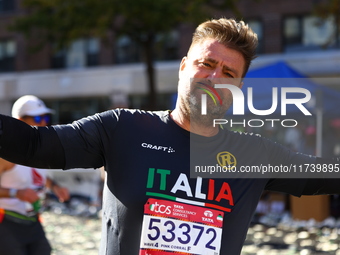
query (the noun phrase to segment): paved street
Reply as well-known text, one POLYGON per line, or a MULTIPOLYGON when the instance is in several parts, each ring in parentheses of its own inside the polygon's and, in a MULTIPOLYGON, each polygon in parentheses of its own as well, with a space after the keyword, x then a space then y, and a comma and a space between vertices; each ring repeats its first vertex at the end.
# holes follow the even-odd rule
MULTIPOLYGON (((293 221, 287 216, 282 221, 275 226, 268 226, 261 224, 252 224, 248 232, 247 238, 241 255, 293 255, 297 254, 302 255, 310 255, 314 254, 319 255, 323 254, 334 255, 340 255, 340 222, 331 218, 322 223, 317 223, 313 221, 305 222, 297 222, 293 221)), ((98 255, 98 251, 101 235, 101 219, 91 217, 79 216, 73 216, 65 214, 58 214, 48 211, 43 213, 43 223, 47 236, 53 247, 53 251, 52 255, 98 255)))

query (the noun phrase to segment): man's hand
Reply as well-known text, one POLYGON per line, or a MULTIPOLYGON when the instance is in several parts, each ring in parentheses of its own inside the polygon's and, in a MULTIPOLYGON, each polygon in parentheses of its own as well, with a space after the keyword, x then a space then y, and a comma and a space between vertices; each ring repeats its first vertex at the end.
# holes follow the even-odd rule
POLYGON ((25 189, 21 189, 17 190, 16 198, 18 198, 20 200, 25 201, 30 203, 34 203, 35 201, 39 200, 39 198, 38 194, 35 190, 27 188, 25 189))
POLYGON ((70 197, 68 189, 66 188, 55 185, 54 185, 52 190, 54 193, 58 198, 60 202, 64 202, 68 200, 69 200, 70 197))

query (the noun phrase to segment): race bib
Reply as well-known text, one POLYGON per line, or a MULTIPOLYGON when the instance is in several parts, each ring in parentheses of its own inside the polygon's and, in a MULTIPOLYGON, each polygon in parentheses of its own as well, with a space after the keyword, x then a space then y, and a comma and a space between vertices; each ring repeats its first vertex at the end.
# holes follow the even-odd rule
POLYGON ((144 207, 144 214, 142 232, 140 247, 140 255, 173 255, 174 253, 189 254, 219 255, 220 251, 223 221, 224 213, 220 211, 207 208, 169 201, 149 198, 144 207))

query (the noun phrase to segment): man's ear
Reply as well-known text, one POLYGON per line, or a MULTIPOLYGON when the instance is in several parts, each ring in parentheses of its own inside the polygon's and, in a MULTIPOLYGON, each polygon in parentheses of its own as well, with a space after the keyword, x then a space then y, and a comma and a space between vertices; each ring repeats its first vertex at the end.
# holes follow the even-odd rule
POLYGON ((185 67, 187 59, 188 59, 186 55, 185 57, 182 58, 180 65, 180 71, 183 71, 185 67))
POLYGON ((241 90, 244 84, 244 82, 240 82, 239 86, 238 86, 241 90))

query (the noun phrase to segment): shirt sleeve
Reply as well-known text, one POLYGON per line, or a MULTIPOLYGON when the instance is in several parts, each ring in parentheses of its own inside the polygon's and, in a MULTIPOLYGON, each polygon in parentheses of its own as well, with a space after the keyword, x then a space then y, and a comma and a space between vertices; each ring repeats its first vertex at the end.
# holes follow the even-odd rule
POLYGON ((59 125, 54 127, 62 144, 65 154, 65 169, 78 168, 98 168, 105 165, 105 149, 111 142, 115 127, 119 119, 119 110, 109 111, 94 115, 74 122, 68 125, 59 125))
POLYGON ((17 164, 40 168, 52 168, 59 169, 64 167, 64 154, 63 149, 55 130, 51 127, 37 127, 31 126, 19 120, 4 115, 0 115, 0 157, 17 164))
POLYGON ((295 152, 283 147, 277 147, 269 143, 266 145, 270 155, 271 162, 281 162, 279 163, 286 162, 285 165, 300 166, 312 165, 316 168, 312 171, 307 171, 307 169, 303 168, 302 173, 296 174, 296 178, 274 178, 269 180, 266 186, 266 190, 288 193, 296 196, 307 195, 337 194, 340 194, 340 175, 339 158, 320 158, 295 152), (317 166, 329 166, 331 170, 324 169, 321 171, 317 171, 317 166), (334 167, 330 166, 338 166, 337 173, 334 167))
POLYGON ((304 189, 303 194, 306 195, 312 195, 335 194, 340 194, 340 179, 339 158, 326 158, 322 157, 324 158, 316 158, 316 164, 318 165, 333 166, 333 170, 331 174, 326 172, 324 177, 322 178, 317 179, 313 178, 314 179, 308 179, 308 180, 304 189), (334 167, 337 166, 337 168, 334 167))
POLYGON ((302 165, 306 163, 312 164, 316 162, 316 157, 308 155, 293 151, 282 145, 264 138, 264 144, 268 155, 269 161, 271 165, 283 165, 288 167, 286 168, 291 170, 288 174, 286 173, 279 174, 274 178, 269 179, 267 184, 265 188, 267 190, 286 193, 296 196, 300 196, 303 195, 308 179, 308 175, 304 173, 293 173, 292 169, 296 166, 302 165))

